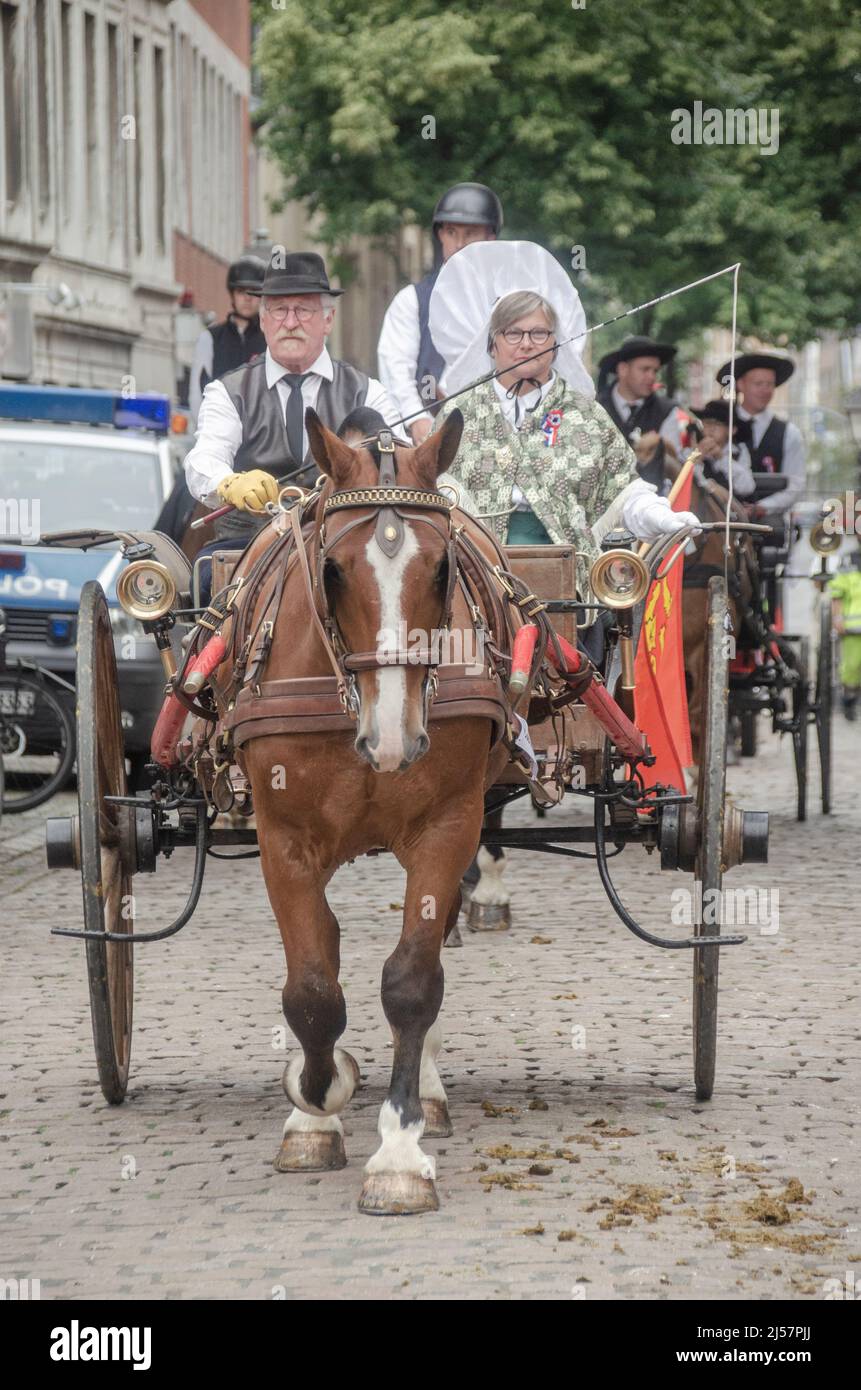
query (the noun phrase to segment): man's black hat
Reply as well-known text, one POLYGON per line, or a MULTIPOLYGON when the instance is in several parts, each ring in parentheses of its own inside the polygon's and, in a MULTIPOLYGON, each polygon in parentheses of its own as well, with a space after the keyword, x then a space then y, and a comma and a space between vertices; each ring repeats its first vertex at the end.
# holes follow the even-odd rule
MULTIPOLYGON (((729 428, 729 403, 722 399, 716 399, 708 402, 700 409, 694 412, 700 421, 711 419, 729 428)), ((736 412, 733 417, 734 439, 738 442, 752 445, 750 422, 741 420, 736 412)))
POLYGON ((265 263, 258 255, 248 254, 242 256, 229 266, 227 278, 227 287, 228 291, 239 289, 255 295, 261 295, 266 268, 265 263))
POLYGON ((262 295, 320 294, 341 295, 344 291, 330 286, 324 261, 317 253, 309 252, 287 253, 275 251, 266 270, 262 288, 262 295))
MULTIPOLYGON (((793 373, 795 369, 794 363, 786 356, 765 352, 752 352, 738 355, 735 359, 734 367, 736 382, 749 371, 759 368, 772 369, 775 373, 777 386, 783 384, 793 373)), ((729 385, 732 362, 727 361, 717 373, 716 380, 723 386, 729 385)))
POLYGON ((488 187, 479 183, 460 183, 449 188, 438 201, 433 214, 432 223, 434 230, 440 223, 465 224, 481 224, 489 226, 498 237, 503 225, 503 209, 498 196, 488 187))
POLYGON ((642 357, 655 357, 664 365, 676 355, 678 349, 672 345, 655 341, 645 336, 630 336, 623 341, 619 348, 601 358, 599 362, 599 371, 605 376, 615 371, 619 363, 642 357))

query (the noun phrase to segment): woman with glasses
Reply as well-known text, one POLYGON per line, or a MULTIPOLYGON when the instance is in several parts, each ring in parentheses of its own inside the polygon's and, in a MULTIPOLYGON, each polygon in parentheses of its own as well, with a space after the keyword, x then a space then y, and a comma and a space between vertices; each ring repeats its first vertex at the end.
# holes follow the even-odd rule
POLYGON ((674 513, 653 487, 639 478, 633 451, 594 396, 594 386, 581 361, 586 325, 578 295, 561 265, 543 248, 528 242, 494 242, 468 246, 443 267, 432 296, 430 314, 431 335, 447 363, 442 384, 447 395, 494 370, 499 375, 443 406, 441 418, 456 407, 464 414, 465 429, 450 477, 466 491, 467 507, 482 518, 503 544, 572 544, 577 551, 578 591, 587 602, 588 572, 604 533, 621 524, 638 539, 649 540, 697 521, 691 513, 674 513))

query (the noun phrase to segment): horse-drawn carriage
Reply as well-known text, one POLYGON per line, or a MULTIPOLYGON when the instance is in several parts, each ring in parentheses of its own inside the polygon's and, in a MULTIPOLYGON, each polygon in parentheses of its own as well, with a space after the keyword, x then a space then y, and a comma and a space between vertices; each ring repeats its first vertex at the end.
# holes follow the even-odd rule
POLYGON ((792 545, 792 524, 779 522, 768 537, 752 537, 752 562, 748 562, 749 588, 740 618, 736 655, 730 666, 729 703, 731 721, 739 730, 742 757, 756 756, 759 715, 770 714, 772 731, 791 736, 797 787, 796 815, 799 821, 807 820, 808 740, 810 726, 815 727, 820 767, 821 809, 826 815, 831 809, 831 735, 833 699, 834 642, 830 597, 825 591, 829 578, 826 557, 840 546, 840 536, 828 537, 820 524, 811 531, 811 546, 820 559, 819 570, 809 577, 817 592, 815 657, 811 663, 811 636, 784 631, 782 619, 784 581, 791 577, 787 571, 792 545))
MULTIPOLYGON (((381 435, 373 448, 351 450, 313 421, 308 424, 323 482, 310 493, 285 488, 271 524, 240 558, 216 557, 210 605, 194 606, 192 568, 174 545, 159 534, 119 536, 129 563, 117 587, 121 604, 156 637, 167 675, 165 705, 153 738, 155 780, 149 795, 127 795, 111 630, 102 589, 92 582, 82 591, 78 644, 78 816, 48 823, 48 864, 81 871, 85 928, 56 927, 55 934, 85 937, 97 1066, 104 1096, 116 1104, 126 1095, 131 1048, 134 944, 167 938, 189 922, 201 895, 207 856, 225 846, 259 852, 289 960, 283 1010, 306 1055, 285 1072, 284 1088, 295 1106, 276 1166, 284 1170, 335 1167, 345 1162, 337 1113, 357 1082, 355 1062, 334 1045, 346 1022, 337 977, 337 924, 322 892, 336 865, 365 852, 392 848, 408 872, 402 939, 383 971, 383 1003, 396 1040, 392 1087, 380 1117, 381 1148, 369 1165, 361 1207, 372 1212, 422 1210, 436 1204, 418 1146, 423 1115, 427 1133, 450 1133, 441 1082, 427 1094, 425 1054, 443 992, 438 948, 458 919, 461 877, 479 841, 593 860, 615 913, 642 941, 692 952, 694 1072, 697 1098, 708 1099, 714 1084, 719 948, 745 939, 721 933, 721 875, 735 865, 767 859, 767 815, 739 810, 724 800, 727 715, 726 590, 720 574, 708 581, 704 711, 697 795, 651 782, 649 743, 633 721, 634 615, 659 567, 680 554, 690 528, 656 543, 642 557, 626 533, 611 533, 590 572, 590 604, 575 589, 573 551, 560 546, 504 555, 486 530, 435 486, 460 437, 454 417, 421 449, 395 451, 391 436, 381 435), (609 860, 630 845, 658 853, 662 870, 693 875, 701 884, 699 920, 691 937, 662 938, 641 927, 614 887, 609 860), (189 897, 175 921, 154 932, 133 930, 137 880, 177 850, 192 850, 189 897), (528 795, 539 808, 570 794, 591 800, 592 826, 557 824, 551 815, 532 826, 482 831, 485 815, 528 795), (578 628, 593 615, 605 627, 604 659, 588 661, 578 640, 578 628), (371 647, 367 635, 399 615, 406 627, 387 645, 371 647), (403 631, 460 639, 457 652, 425 638, 405 649, 403 631), (415 561, 392 606, 389 579, 415 561), (418 1166, 403 1161, 404 1144, 419 1156, 418 1166), (177 657, 176 631, 184 623, 187 637, 177 657), (367 587, 376 574, 380 590, 372 604, 367 587)), ((91 545, 117 538, 96 534, 54 538, 56 543, 91 545)))

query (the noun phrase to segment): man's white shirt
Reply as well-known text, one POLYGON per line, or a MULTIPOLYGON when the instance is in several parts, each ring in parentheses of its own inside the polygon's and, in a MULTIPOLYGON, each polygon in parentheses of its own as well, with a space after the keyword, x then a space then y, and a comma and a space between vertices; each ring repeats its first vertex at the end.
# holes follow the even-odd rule
MULTIPOLYGON (((213 375, 214 355, 214 339, 208 327, 202 331, 196 342, 189 380, 189 409, 193 422, 197 425, 203 394, 200 383, 202 372, 211 379, 213 375)), ((243 340, 248 328, 247 321, 234 317, 233 323, 243 340)))
POLYGON ((427 410, 427 402, 422 400, 417 387, 415 377, 420 348, 419 304, 415 285, 408 285, 396 294, 385 315, 378 343, 378 368, 381 382, 394 401, 399 413, 392 418, 401 418, 421 412, 421 417, 431 422, 433 418, 427 410))
MULTIPOLYGON (((806 484, 806 473, 804 443, 800 432, 794 424, 787 422, 784 440, 782 466, 777 476, 787 477, 787 488, 761 499, 758 504, 764 512, 785 513, 802 497, 806 484)), ((753 416, 739 405, 736 411, 739 419, 752 422, 753 447, 757 448, 775 416, 773 411, 766 409, 753 416)))
MULTIPOLYGON (((755 490, 756 484, 752 473, 750 454, 745 444, 737 444, 732 466, 733 478, 733 496, 739 498, 748 498, 755 490)), ((728 487, 729 477, 729 444, 727 444, 719 456, 711 459, 713 468, 721 475, 721 479, 728 487)))
MULTIPOLYGON (((221 380, 208 383, 203 394, 195 445, 185 459, 186 482, 193 496, 213 507, 221 504, 215 487, 233 472, 233 462, 242 443, 243 433, 242 420, 221 380)), ((301 388, 304 409, 315 407, 322 382, 334 380, 334 368, 328 351, 325 347, 308 370, 301 388)), ((265 356, 266 387, 276 386, 284 420, 291 387, 284 379, 291 371, 275 362, 267 348, 265 356)), ((370 377, 364 406, 379 412, 388 423, 398 418, 394 405, 380 382, 370 377)), ((303 459, 308 449, 307 431, 303 428, 303 459)))

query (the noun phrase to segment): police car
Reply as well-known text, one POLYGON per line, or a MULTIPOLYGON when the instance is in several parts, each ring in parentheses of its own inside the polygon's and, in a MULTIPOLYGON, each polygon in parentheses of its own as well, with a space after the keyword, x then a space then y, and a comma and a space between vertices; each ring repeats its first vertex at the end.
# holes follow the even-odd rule
POLYGON ((126 750, 134 768, 146 762, 150 735, 161 701, 165 677, 154 639, 118 606, 115 581, 125 562, 118 548, 106 547, 85 551, 40 545, 39 536, 72 530, 151 530, 177 477, 178 461, 172 442, 170 400, 164 395, 146 395, 127 398, 108 391, 0 385, 0 606, 6 614, 7 659, 26 658, 72 681, 76 658, 76 617, 81 588, 87 580, 97 579, 105 590, 114 633, 126 750))

